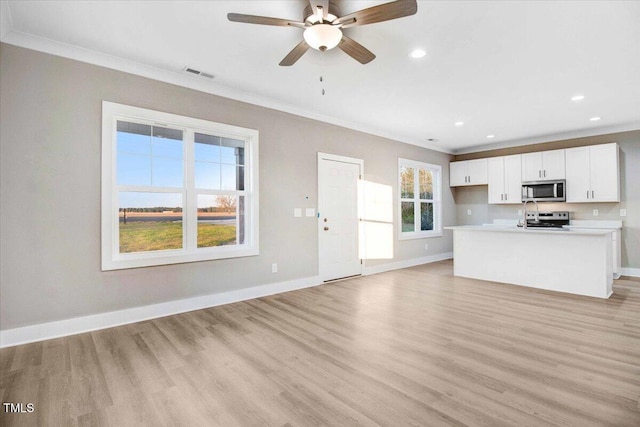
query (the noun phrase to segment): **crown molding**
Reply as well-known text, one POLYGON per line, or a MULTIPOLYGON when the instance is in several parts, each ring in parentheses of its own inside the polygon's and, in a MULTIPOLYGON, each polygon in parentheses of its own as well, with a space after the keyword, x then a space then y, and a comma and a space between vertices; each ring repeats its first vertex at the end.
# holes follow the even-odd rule
POLYGON ((376 136, 448 154, 459 155, 568 139, 601 135, 612 133, 640 130, 640 121, 617 125, 542 135, 488 144, 477 145, 454 150, 438 145, 416 140, 412 138, 387 131, 368 124, 352 122, 340 118, 322 114, 293 105, 283 103, 211 81, 201 80, 197 77, 184 74, 182 70, 167 70, 96 51, 17 31, 13 29, 10 9, 6 0, 0 0, 0 41, 12 45, 123 72, 250 104, 338 126, 376 136))
POLYGON ((640 130, 640 121, 636 121, 623 124, 572 131, 531 137, 527 138, 512 140, 489 144, 473 146, 456 150, 454 152, 455 155, 467 154, 487 151, 521 146, 572 139, 596 136, 631 131, 640 130))
POLYGON ((193 76, 184 74, 182 69, 178 70, 167 70, 96 51, 17 31, 12 28, 9 14, 3 12, 9 10, 6 1, 2 1, 2 34, 0 38, 2 42, 20 47, 120 71, 187 88, 267 108, 342 127, 372 135, 449 154, 454 154, 452 150, 436 145, 426 146, 424 142, 386 131, 367 124, 352 122, 339 118, 321 114, 292 105, 279 102, 211 81, 205 81, 193 76), (6 15, 8 29, 5 33, 5 15, 6 15))

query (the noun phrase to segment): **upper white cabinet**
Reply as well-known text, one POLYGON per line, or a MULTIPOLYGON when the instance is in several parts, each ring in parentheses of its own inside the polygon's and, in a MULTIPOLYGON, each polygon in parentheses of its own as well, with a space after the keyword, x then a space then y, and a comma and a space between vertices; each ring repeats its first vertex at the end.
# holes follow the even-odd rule
POLYGON ((584 202, 620 202, 619 153, 617 143, 606 144, 566 149, 567 203, 584 202))
POLYGON ((544 180, 565 179, 565 149, 522 154, 522 181, 537 181, 544 180))
POLYGON ((487 177, 487 158, 483 159, 479 159, 455 162, 450 163, 450 187, 459 186, 484 185, 488 184, 487 177))
POLYGON ((522 199, 521 195, 522 181, 522 155, 509 155, 511 156, 497 157, 488 159, 488 204, 510 204, 521 203, 522 199))

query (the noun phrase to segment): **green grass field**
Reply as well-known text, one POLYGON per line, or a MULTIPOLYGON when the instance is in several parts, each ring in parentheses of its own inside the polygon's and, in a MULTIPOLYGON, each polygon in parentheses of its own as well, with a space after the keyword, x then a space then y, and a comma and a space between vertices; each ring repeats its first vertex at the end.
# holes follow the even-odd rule
MULTIPOLYGON (((126 224, 120 223, 119 231, 120 245, 120 253, 125 253, 177 249, 182 248, 183 235, 181 222, 170 222, 166 221, 158 222, 144 222, 130 222, 126 224)), ((200 223, 198 227, 197 247, 208 247, 232 244, 236 242, 236 225, 200 223)))

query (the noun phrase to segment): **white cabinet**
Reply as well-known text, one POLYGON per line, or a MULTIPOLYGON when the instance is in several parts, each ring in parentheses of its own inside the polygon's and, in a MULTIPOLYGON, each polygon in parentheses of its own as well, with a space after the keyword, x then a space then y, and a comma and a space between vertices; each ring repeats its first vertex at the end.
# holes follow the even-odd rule
POLYGON ((497 157, 488 159, 488 204, 510 204, 521 203, 522 199, 521 195, 522 181, 522 155, 509 155, 511 156, 497 157))
POLYGON ((546 180, 565 179, 565 149, 522 154, 522 181, 533 181, 546 180))
POLYGON ((566 150, 566 175, 567 203, 588 202, 620 202, 620 194, 619 155, 617 143, 611 143, 591 146, 571 148, 566 150))
POLYGON ((612 247, 613 269, 613 273, 614 279, 619 279, 621 275, 621 237, 622 221, 611 221, 589 220, 572 220, 571 225, 567 228, 578 230, 590 229, 601 230, 608 230, 612 231, 612 247))
POLYGON ((487 159, 474 159, 476 160, 471 160, 455 162, 450 163, 450 187, 458 186, 487 185, 487 159))

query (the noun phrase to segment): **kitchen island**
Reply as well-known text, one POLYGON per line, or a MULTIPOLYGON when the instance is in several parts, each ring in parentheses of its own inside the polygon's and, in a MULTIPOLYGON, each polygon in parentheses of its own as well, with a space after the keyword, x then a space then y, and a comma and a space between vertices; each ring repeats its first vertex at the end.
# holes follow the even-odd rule
POLYGON ((448 231, 453 229, 454 275, 459 276, 531 287, 594 297, 607 298, 612 294, 613 274, 612 249, 612 230, 540 229, 525 229, 513 226, 478 225, 445 227, 448 231))

